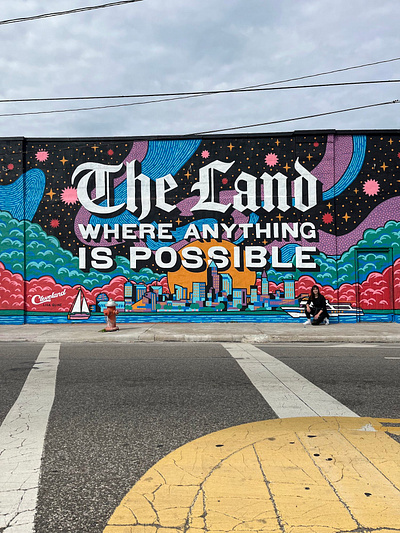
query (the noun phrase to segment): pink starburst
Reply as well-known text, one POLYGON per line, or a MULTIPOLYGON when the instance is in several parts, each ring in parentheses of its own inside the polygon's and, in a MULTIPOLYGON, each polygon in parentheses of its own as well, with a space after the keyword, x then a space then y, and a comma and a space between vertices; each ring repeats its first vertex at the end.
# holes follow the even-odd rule
POLYGON ((47 151, 43 150, 39 150, 36 154, 35 158, 36 156, 37 161, 43 162, 47 160, 49 156, 49 154, 47 151))
POLYGON ((201 156, 205 159, 207 159, 210 155, 210 154, 208 150, 204 150, 201 152, 201 156))
POLYGON ((58 228, 60 224, 58 219, 52 219, 50 223, 51 227, 54 228, 58 228))
POLYGON ((364 183, 363 188, 364 193, 369 196, 373 196, 377 195, 380 189, 380 185, 379 184, 376 180, 370 179, 364 183))
POLYGON ((265 156, 265 162, 268 166, 272 167, 276 165, 278 162, 278 157, 277 155, 273 153, 270 153, 265 156))
POLYGON ((68 187, 64 189, 63 190, 61 194, 61 200, 66 204, 75 204, 77 201, 77 190, 72 187, 68 187))

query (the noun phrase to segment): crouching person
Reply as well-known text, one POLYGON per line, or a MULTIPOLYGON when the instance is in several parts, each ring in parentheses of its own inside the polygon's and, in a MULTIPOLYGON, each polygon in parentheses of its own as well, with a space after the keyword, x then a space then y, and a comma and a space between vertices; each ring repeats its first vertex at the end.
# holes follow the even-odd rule
POLYGON ((329 317, 326 306, 326 301, 325 297, 321 294, 317 285, 314 285, 311 290, 311 292, 305 308, 307 320, 305 324, 319 325, 322 323, 329 324, 329 317), (311 321, 311 316, 313 318, 311 321))

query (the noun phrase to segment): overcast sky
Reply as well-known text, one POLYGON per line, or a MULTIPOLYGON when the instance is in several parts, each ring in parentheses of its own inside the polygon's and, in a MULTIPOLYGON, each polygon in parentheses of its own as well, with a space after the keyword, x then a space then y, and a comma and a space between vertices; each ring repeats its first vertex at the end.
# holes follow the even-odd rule
MULTIPOLYGON (((136 3, 21 23, 0 25, 0 99, 119 95, 219 90, 273 82, 371 62, 400 57, 400 0, 143 0, 136 3)), ((400 99, 400 84, 388 84, 217 95, 109 109, 25 116, 0 116, 0 137, 85 137, 179 135, 279 120, 400 99)), ((400 103, 323 117, 243 129, 237 132, 290 132, 294 130, 337 129, 400 129, 400 103)), ((2 0, 0 20, 17 18, 105 3, 106 0, 2 0)), ((371 67, 304 80, 292 84, 330 83, 344 81, 400 79, 400 60, 371 67)), ((17 113, 139 102, 144 100, 123 99, 48 103, 0 103, 0 114, 17 113)))

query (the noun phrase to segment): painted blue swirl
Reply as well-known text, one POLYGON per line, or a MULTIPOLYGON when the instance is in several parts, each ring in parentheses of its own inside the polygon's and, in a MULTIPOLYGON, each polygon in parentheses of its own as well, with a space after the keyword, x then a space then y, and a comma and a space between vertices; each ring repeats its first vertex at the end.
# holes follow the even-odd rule
POLYGON ((197 139, 193 140, 186 140, 156 141, 149 141, 147 154, 142 163, 142 173, 154 180, 169 174, 175 175, 193 154, 197 149, 202 141, 197 139))
POLYGON ((335 185, 323 193, 322 197, 324 201, 329 200, 341 194, 354 180, 358 176, 364 161, 366 150, 366 136, 362 135, 355 135, 353 138, 353 153, 352 158, 348 167, 343 175, 335 185))
POLYGON ((281 256, 281 261, 284 263, 291 262, 292 259, 295 254, 296 248, 300 245, 296 244, 288 244, 280 248, 281 256))
POLYGON ((0 210, 9 212, 13 218, 20 221, 25 220, 32 220, 42 199, 45 187, 46 178, 42 170, 38 169, 31 169, 21 176, 14 182, 10 184, 0 186, 0 210))

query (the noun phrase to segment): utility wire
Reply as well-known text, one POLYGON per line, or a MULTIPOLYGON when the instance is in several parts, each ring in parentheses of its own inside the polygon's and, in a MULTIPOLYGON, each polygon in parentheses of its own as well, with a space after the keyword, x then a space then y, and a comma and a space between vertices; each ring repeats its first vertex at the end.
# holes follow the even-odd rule
POLYGON ((0 117, 8 117, 19 116, 34 115, 49 114, 74 112, 106 109, 115 108, 143 105, 153 103, 167 101, 179 100, 187 98, 192 98, 192 96, 187 96, 185 97, 167 98, 163 99, 140 102, 119 104, 100 106, 86 107, 69 109, 55 110, 41 111, 31 112, 9 113, 0 114, 0 117))
POLYGON ((261 87, 267 85, 271 85, 281 83, 285 83, 295 81, 332 74, 366 67, 373 66, 381 64, 388 63, 400 60, 400 56, 396 58, 392 58, 390 59, 377 61, 349 67, 346 67, 329 71, 327 71, 311 75, 302 76, 264 84, 252 85, 244 88, 252 88, 261 87))
MULTIPOLYGON (((290 118, 266 122, 239 126, 232 126, 230 127, 204 131, 190 134, 185 134, 184 136, 195 136, 241 129, 253 128, 254 127, 270 125, 307 119, 347 112, 357 110, 371 108, 393 104, 398 104, 400 100, 396 99, 396 100, 372 104, 337 110, 322 113, 290 118)), ((10 116, 31 115, 61 113, 72 111, 99 109, 114 107, 122 107, 134 104, 120 104, 117 105, 86 108, 70 110, 64 110, 44 111, 24 113, 8 114, 0 114, 0 117, 10 116)))
MULTIPOLYGON (((242 87, 234 89, 212 91, 194 92, 162 93, 147 94, 125 95, 86 96, 72 97, 36 98, 14 99, 0 99, 0 103, 12 103, 35 102, 107 99, 156 97, 165 96, 166 98, 141 102, 126 103, 113 105, 57 110, 0 114, 0 117, 6 117, 60 113, 105 109, 140 105, 198 97, 202 97, 217 94, 245 92, 269 90, 282 90, 308 88, 319 88, 352 85, 394 83, 398 83, 400 80, 379 80, 355 82, 348 82, 325 84, 303 85, 284 87, 269 87, 269 86, 283 83, 341 72, 390 62, 399 61, 400 57, 390 59, 367 63, 299 77, 256 85, 242 87)), ((114 5, 133 2, 142 0, 125 0, 120 2, 115 2, 111 4, 105 4, 101 6, 93 6, 87 9, 107 7, 114 5)), ((382 104, 372 104, 375 105, 384 105, 382 104)), ((344 112, 344 110, 337 112, 344 112)))
POLYGON ((387 105, 400 103, 400 100, 397 100, 372 104, 368 105, 361 106, 337 110, 316 114, 308 115, 292 118, 285 119, 266 122, 247 125, 241 126, 234 126, 226 128, 222 128, 213 130, 203 131, 185 135, 186 136, 195 136, 229 131, 234 130, 270 125, 281 123, 301 120, 310 118, 314 118, 324 116, 341 113, 357 110, 387 105))
MULTIPOLYGON (((168 98, 161 98, 156 100, 152 100, 100 106, 95 106, 67 109, 55 110, 12 113, 6 113, 0 114, 0 117, 7 117, 33 115, 61 113, 96 110, 144 105, 154 103, 167 102, 191 98, 224 93, 256 91, 268 90, 287 89, 314 88, 359 84, 380 83, 398 83, 400 80, 381 80, 379 81, 355 82, 349 82, 334 84, 323 84, 303 86, 285 87, 258 89, 235 90, 203 92, 197 93, 164 93, 167 94, 182 94, 186 96, 180 96, 168 98)), ((48 99, 25 99, 21 100, 0 100, 0 103, 19 102, 42 101, 48 99)), ((127 98, 138 97, 136 94, 129 96, 110 96, 106 98, 127 98)), ((95 99, 101 97, 80 97, 76 99, 95 99)), ((62 100, 69 100, 74 98, 65 97, 67 98, 59 98, 62 100)), ((51 100, 60 100, 56 98, 51 100)))
POLYGON ((111 7, 142 1, 143 0, 119 0, 121 1, 111 2, 104 4, 92 6, 87 6, 79 8, 63 11, 46 13, 38 15, 31 16, 5 20, 0 21, 0 25, 12 24, 17 23, 30 21, 40 19, 72 14, 91 10, 95 10, 104 8, 111 7))
MULTIPOLYGON (((164 97, 192 97, 245 92, 257 92, 315 88, 321 88, 360 85, 392 83, 399 83, 400 79, 393 79, 389 80, 374 80, 330 83, 290 86, 266 87, 245 87, 233 89, 204 91, 181 92, 169 93, 137 94, 119 95, 90 96, 68 97, 29 98, 17 99, 0 99, 0 103, 42 102, 53 101, 66 101, 89 100, 110 99, 133 98, 164 97)), ((129 105, 139 105, 139 103, 126 104, 129 105)), ((153 102, 164 101, 166 100, 156 100, 153 102)))
MULTIPOLYGON (((1 99, 0 103, 12 103, 46 101, 88 100, 101 99, 135 98, 150 97, 158 97, 164 95, 168 95, 173 96, 186 94, 186 96, 180 96, 172 98, 165 98, 153 101, 122 104, 114 106, 101 106, 57 111, 62 112, 84 111, 94 109, 103 109, 115 107, 122 107, 134 105, 141 105, 151 103, 178 100, 182 99, 206 96, 213 93, 213 91, 205 91, 197 93, 165 93, 149 94, 127 95, 114 95, 94 96, 72 97, 42 98, 8 99, 1 99)), ((267 83, 227 90, 226 92, 238 92, 263 87, 304 79, 316 77, 344 71, 347 71, 390 62, 399 61, 400 57, 352 66, 294 78, 267 83)), ((2 114, 1 116, 17 116, 31 114, 51 113, 56 111, 42 111, 44 112, 26 113, 16 113, 2 114)), ((380 80, 370 83, 384 83, 384 81, 380 80)), ((298 86, 293 88, 305 88, 308 86, 298 86)), ((387 80, 387 82, 396 82, 399 80, 387 80)), ((216 91, 215 93, 221 93, 224 91, 216 91)), ((320 86, 329 86, 329 84, 320 86)))

